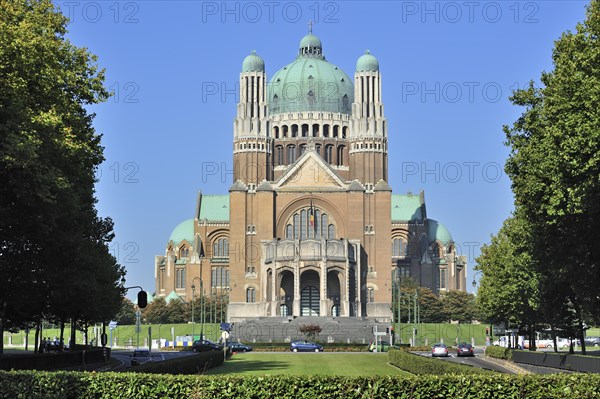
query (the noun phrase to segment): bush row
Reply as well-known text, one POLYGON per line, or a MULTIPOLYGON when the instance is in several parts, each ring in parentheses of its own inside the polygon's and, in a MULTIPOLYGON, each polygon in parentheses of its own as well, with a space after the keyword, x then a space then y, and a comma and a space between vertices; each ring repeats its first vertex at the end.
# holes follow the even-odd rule
POLYGON ((224 355, 223 351, 211 351, 192 355, 179 357, 165 361, 155 362, 148 362, 132 368, 131 371, 138 373, 183 374, 201 374, 209 369, 223 364, 224 359, 224 355))
POLYGON ((487 346, 485 350, 485 355, 491 357, 500 359, 511 360, 512 356, 512 351, 508 348, 496 346, 487 346))
POLYGON ((435 375, 458 374, 487 374, 491 373, 490 371, 460 364, 443 361, 436 359, 413 354, 400 350, 390 350, 388 353, 389 362, 399 368, 410 373, 418 375, 435 375))
POLYGON ((242 377, 222 376, 216 377, 126 373, 109 373, 2 371, 0 375, 0 399, 22 398, 35 399, 92 399, 125 398, 129 399, 238 398, 242 397, 263 398, 422 398, 440 397, 449 398, 475 398, 586 399, 599 398, 600 374, 565 374, 514 376, 498 374, 463 376, 459 375, 410 377, 390 376, 366 377, 296 376, 242 377))

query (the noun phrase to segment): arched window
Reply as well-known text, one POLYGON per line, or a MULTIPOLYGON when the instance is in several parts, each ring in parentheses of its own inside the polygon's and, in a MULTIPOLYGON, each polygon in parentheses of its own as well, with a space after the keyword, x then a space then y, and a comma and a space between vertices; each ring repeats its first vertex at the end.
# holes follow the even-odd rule
POLYGON ((307 238, 307 211, 303 209, 300 214, 300 238, 303 239, 307 238))
POLYGON ((270 104, 271 110, 275 112, 279 110, 279 99, 277 95, 274 95, 272 103, 270 104))
POLYGON ((344 146, 339 146, 337 150, 337 165, 339 166, 343 165, 344 153, 344 146))
POLYGON ((321 210, 314 207, 309 207, 300 210, 291 216, 285 227, 285 232, 286 238, 293 239, 302 238, 300 239, 314 238, 318 239, 323 238, 327 238, 331 239, 335 238, 335 225, 329 221, 328 215, 321 210), (312 220, 311 217, 311 211, 312 213, 312 220))
POLYGON ((185 246, 181 246, 179 253, 180 251, 179 257, 182 258, 187 258, 189 254, 189 250, 188 247, 185 246))
POLYGON ((299 148, 299 156, 300 156, 305 152, 307 145, 305 144, 301 144, 299 148))
POLYGON ((284 165, 284 155, 283 146, 277 146, 276 149, 276 166, 284 165))
POLYGON ((323 125, 323 137, 329 137, 329 126, 330 125, 327 124, 323 125))
POLYGON ((289 145, 287 148, 287 153, 288 151, 287 158, 288 156, 287 162, 288 164, 292 164, 296 159, 296 147, 293 145, 289 145))
POLYGON ((295 239, 299 238, 300 234, 300 221, 299 214, 295 213, 293 217, 294 233, 294 234, 293 238, 295 239))
POLYGON ((325 161, 329 163, 333 162, 332 161, 332 150, 333 146, 331 145, 327 145, 325 148, 325 161))
POLYGON ((220 238, 214 242, 213 247, 213 257, 216 258, 221 258, 228 257, 229 255, 228 250, 229 252, 229 243, 227 238, 220 238))
POLYGON ((246 302, 249 303, 255 303, 256 298, 255 297, 255 289, 251 287, 246 290, 246 302))
POLYGON ((372 288, 368 288, 367 293, 367 302, 372 303, 374 302, 374 289, 372 288))
POLYGON ((308 136, 309 126, 308 124, 302 124, 301 129, 302 127, 302 131, 301 133, 302 137, 306 137, 308 136))
POLYGON ((274 134, 273 134, 275 138, 279 138, 279 127, 275 126, 273 129, 274 134))
POLYGON ((298 126, 297 124, 293 124, 291 127, 291 137, 297 137, 298 135, 298 126))
POLYGON ((395 238, 392 242, 392 256, 396 257, 405 256, 407 255, 407 248, 406 241, 403 239, 399 238, 395 238))
POLYGON ((334 138, 338 138, 339 132, 339 125, 334 125, 333 128, 333 136, 334 138))

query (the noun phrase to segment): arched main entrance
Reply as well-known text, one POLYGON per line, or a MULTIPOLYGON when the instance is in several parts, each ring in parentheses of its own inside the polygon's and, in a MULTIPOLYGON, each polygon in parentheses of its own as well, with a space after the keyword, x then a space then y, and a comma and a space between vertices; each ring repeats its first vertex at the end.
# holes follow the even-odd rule
POLYGON ((320 316, 320 305, 319 276, 317 272, 310 270, 301 274, 301 316, 320 316))

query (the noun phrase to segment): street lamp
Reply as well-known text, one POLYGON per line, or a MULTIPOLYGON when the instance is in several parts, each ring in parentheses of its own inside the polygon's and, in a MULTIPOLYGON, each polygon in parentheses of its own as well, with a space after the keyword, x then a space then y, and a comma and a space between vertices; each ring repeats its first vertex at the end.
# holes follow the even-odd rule
MULTIPOLYGON (((202 316, 202 310, 203 306, 202 305, 203 283, 201 278, 199 277, 195 277, 192 281, 191 290, 192 288, 192 333, 193 341, 195 338, 195 328, 194 315, 195 317, 194 310, 194 306, 195 292, 196 286, 194 285, 194 281, 198 279, 200 283, 201 305, 201 323, 203 323, 202 316)), ((200 339, 202 339, 203 335, 203 324, 201 324, 201 332, 200 339)))

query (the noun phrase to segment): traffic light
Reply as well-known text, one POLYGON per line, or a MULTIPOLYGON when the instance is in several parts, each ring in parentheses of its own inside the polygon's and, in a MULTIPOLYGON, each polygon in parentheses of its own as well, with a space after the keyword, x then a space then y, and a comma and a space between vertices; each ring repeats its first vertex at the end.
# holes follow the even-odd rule
POLYGON ((141 290, 138 294, 137 299, 137 303, 138 307, 142 309, 147 307, 147 294, 145 291, 141 290))
POLYGON ((386 327, 386 334, 389 334, 390 330, 390 328, 388 327, 386 327))

